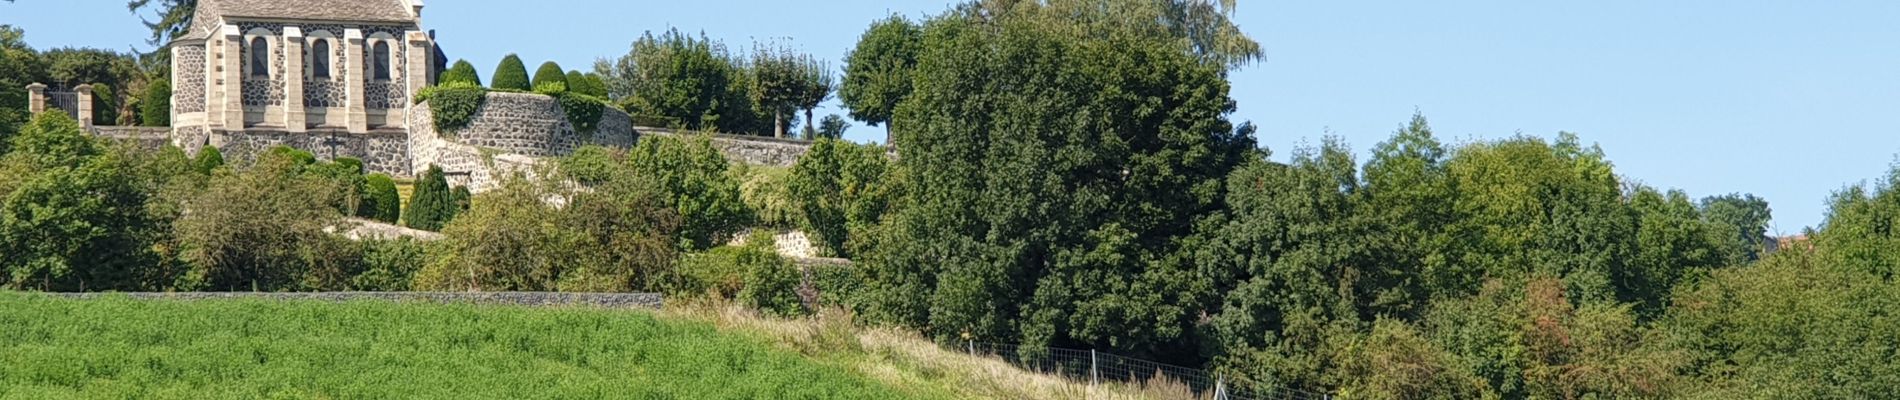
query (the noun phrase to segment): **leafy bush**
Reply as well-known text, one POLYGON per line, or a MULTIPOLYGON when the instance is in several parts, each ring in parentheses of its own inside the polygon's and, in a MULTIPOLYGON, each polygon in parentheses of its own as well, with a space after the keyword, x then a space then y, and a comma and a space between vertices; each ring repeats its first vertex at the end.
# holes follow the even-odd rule
POLYGON ((732 170, 741 182, 741 197, 746 207, 753 211, 757 219, 756 223, 764 227, 792 229, 798 228, 802 217, 802 212, 790 194, 788 183, 791 177, 792 170, 784 167, 743 165, 732 170))
POLYGON ((94 125, 105 126, 115 125, 117 121, 119 99, 113 87, 103 83, 94 83, 92 87, 92 121, 94 125))
POLYGON ((182 254, 193 270, 178 289, 249 290, 345 290, 358 258, 353 245, 346 240, 323 231, 337 224, 342 216, 335 207, 342 192, 335 182, 301 171, 303 165, 288 152, 269 151, 259 155, 254 166, 234 173, 213 175, 204 190, 194 192, 184 204, 189 207, 175 223, 174 233, 182 254))
POLYGON ((454 186, 451 197, 458 213, 468 211, 471 206, 473 196, 471 190, 466 186, 454 186))
POLYGON ((710 137, 702 135, 690 137, 650 136, 642 138, 636 146, 630 150, 627 162, 632 175, 653 179, 660 189, 661 197, 683 218, 681 230, 683 248, 690 250, 710 248, 713 243, 726 240, 750 224, 753 215, 740 198, 738 181, 728 174, 730 165, 722 153, 712 145, 710 137))
POLYGON ((371 240, 360 242, 361 252, 361 271, 351 278, 350 289, 364 291, 410 291, 415 276, 430 259, 428 244, 408 238, 400 238, 393 240, 371 240))
POLYGON ((392 224, 399 221, 401 207, 399 194, 392 178, 385 174, 378 173, 369 175, 366 179, 367 192, 366 201, 360 212, 360 216, 392 224))
POLYGON ((437 231, 454 218, 457 210, 453 196, 441 169, 432 164, 422 177, 417 181, 407 208, 408 212, 402 215, 404 225, 416 229, 431 231, 437 231))
POLYGON ((578 71, 569 71, 566 78, 568 89, 572 91, 602 99, 610 98, 606 85, 599 75, 590 73, 584 74, 578 71))
POLYGON ((61 112, 40 113, 15 141, 21 143, 69 143, 84 149, 58 158, 41 158, 30 152, 46 148, 28 144, 0 159, 0 219, 0 282, 13 289, 31 288, 60 291, 101 290, 134 290, 150 288, 152 265, 158 262, 149 238, 155 236, 162 225, 146 212, 146 201, 151 192, 144 190, 136 165, 124 148, 107 148, 79 129, 78 124, 61 112))
POLYGON ((569 91, 555 96, 562 106, 567 118, 576 131, 584 135, 590 135, 595 133, 603 112, 609 105, 604 100, 587 95, 569 91))
POLYGON ((587 145, 577 149, 572 155, 558 159, 560 169, 568 178, 585 185, 597 185, 608 181, 618 175, 624 173, 622 166, 625 156, 624 150, 596 145, 587 145))
POLYGON ((566 74, 558 64, 552 61, 547 61, 538 67, 532 79, 532 87, 539 88, 547 84, 558 84, 565 88, 571 88, 572 84, 567 78, 566 74))
POLYGON ((202 175, 210 175, 212 171, 224 165, 224 160, 218 147, 207 145, 200 149, 199 153, 193 163, 198 173, 202 175))
POLYGON ((674 234, 678 219, 658 201, 648 186, 629 181, 583 189, 548 181, 533 181, 516 174, 503 181, 501 187, 483 193, 466 215, 459 216, 445 228, 444 255, 417 275, 417 286, 426 290, 549 291, 615 292, 633 290, 655 290, 672 277, 674 234), (566 199, 563 206, 550 205, 549 198, 566 199))
POLYGON ((419 92, 415 99, 417 103, 428 102, 432 116, 432 121, 438 133, 451 138, 453 133, 467 126, 485 101, 487 90, 467 84, 458 83, 449 85, 426 87, 419 92))
POLYGON ((851 237, 874 226, 889 207, 890 188, 886 182, 891 166, 881 146, 855 144, 836 139, 818 139, 792 168, 792 173, 785 185, 801 225, 831 256, 850 257, 854 255, 846 246, 851 237))
POLYGON ((762 230, 748 237, 745 244, 740 246, 722 246, 700 253, 683 256, 680 261, 680 273, 685 282, 672 290, 675 294, 690 295, 705 295, 728 299, 737 299, 742 303, 766 312, 783 316, 802 315, 807 311, 798 296, 797 291, 801 278, 797 267, 776 253, 771 232, 762 230))
POLYGON ((141 125, 151 127, 162 127, 170 125, 171 100, 172 90, 169 80, 159 79, 149 84, 140 102, 140 109, 141 125))
POLYGON ((494 72, 491 88, 496 90, 526 92, 533 88, 525 66, 517 55, 509 54, 501 60, 494 72))
POLYGON ((450 86, 463 85, 477 87, 482 87, 482 82, 478 73, 471 63, 465 60, 457 60, 452 67, 442 73, 438 78, 437 86, 450 86))

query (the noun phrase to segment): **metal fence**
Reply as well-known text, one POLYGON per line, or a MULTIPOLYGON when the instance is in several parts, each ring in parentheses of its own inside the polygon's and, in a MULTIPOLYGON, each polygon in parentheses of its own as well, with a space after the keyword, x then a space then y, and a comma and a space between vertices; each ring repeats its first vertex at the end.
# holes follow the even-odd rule
POLYGON ((1159 389, 1164 393, 1175 393, 1184 398, 1219 400, 1263 400, 1267 399, 1330 400, 1330 395, 1274 386, 1186 367, 1126 357, 1090 350, 1026 346, 992 343, 964 342, 959 350, 975 356, 995 357, 1022 369, 1094 385, 1113 382, 1159 389))

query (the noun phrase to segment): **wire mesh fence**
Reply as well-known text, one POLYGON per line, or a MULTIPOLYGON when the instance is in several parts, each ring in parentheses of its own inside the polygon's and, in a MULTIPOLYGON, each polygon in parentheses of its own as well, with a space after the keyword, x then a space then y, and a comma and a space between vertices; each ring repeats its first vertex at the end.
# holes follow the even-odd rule
POLYGON ((1090 350, 1027 346, 995 343, 965 342, 957 350, 981 357, 994 357, 1028 371, 1056 376, 1073 381, 1094 385, 1114 383, 1147 388, 1150 393, 1168 393, 1181 398, 1217 400, 1264 400, 1268 399, 1331 400, 1329 395, 1259 383, 1249 380, 1225 376, 1198 369, 1121 356, 1090 350))

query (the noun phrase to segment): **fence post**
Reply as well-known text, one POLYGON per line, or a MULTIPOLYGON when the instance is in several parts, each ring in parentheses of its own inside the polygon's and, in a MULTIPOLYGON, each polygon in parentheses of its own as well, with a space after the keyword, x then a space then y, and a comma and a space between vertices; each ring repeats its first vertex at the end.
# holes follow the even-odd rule
POLYGON ((1213 397, 1216 400, 1228 400, 1229 398, 1224 382, 1224 374, 1217 374, 1217 377, 1215 391, 1213 397))
POLYGON ((968 347, 968 351, 971 356, 975 356, 974 349, 973 341, 967 341, 966 339, 966 344, 968 347))
POLYGON ((1097 353, 1095 349, 1090 349, 1091 357, 1091 386, 1098 386, 1099 376, 1097 365, 1097 353))

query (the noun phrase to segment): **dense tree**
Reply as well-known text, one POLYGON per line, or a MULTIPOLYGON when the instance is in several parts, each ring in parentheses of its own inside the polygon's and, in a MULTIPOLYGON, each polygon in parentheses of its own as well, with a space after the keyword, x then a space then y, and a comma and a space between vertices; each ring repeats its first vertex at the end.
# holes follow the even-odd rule
MULTIPOLYGON (((1840 267, 1864 271, 1891 281, 1900 275, 1900 251, 1893 251, 1900 246, 1900 204, 1900 164, 1896 166, 1871 186, 1850 186, 1834 193, 1830 198, 1826 222, 1812 238, 1814 246, 1826 249, 1840 267)), ((1790 243, 1799 251, 1803 243, 1790 243)))
POLYGON ((1050 18, 1058 18, 1078 26, 1080 34, 1095 36, 1130 34, 1141 35, 1159 46, 1166 46, 1188 52, 1205 61, 1232 68, 1262 59, 1263 54, 1258 44, 1241 31, 1232 21, 1238 0, 1061 0, 1051 1, 983 0, 969 3, 959 8, 972 18, 996 18, 1016 14, 1035 14, 1050 18))
POLYGON ((444 256, 427 266, 417 277, 417 287, 428 290, 621 292, 630 290, 657 291, 675 276, 670 268, 675 257, 673 240, 678 220, 640 177, 627 176, 585 191, 550 181, 536 182, 517 175, 505 180, 500 187, 479 195, 466 215, 458 217, 445 228, 444 256), (566 205, 549 204, 549 198, 566 198, 566 205))
POLYGON ((836 114, 832 114, 827 116, 821 121, 814 137, 808 139, 828 138, 833 139, 841 139, 846 131, 852 126, 842 117, 836 114))
POLYGON ((402 208, 408 211, 402 215, 404 225, 411 228, 432 231, 437 231, 454 218, 457 210, 453 197, 452 190, 447 183, 442 171, 439 167, 431 165, 417 181, 407 207, 402 208))
POLYGON ((187 278, 199 280, 196 285, 185 283, 181 289, 206 289, 223 291, 332 290, 345 289, 356 258, 348 241, 324 232, 342 221, 336 206, 341 192, 335 182, 303 171, 304 163, 289 152, 266 152, 259 155, 252 167, 229 174, 214 175, 204 190, 195 192, 185 202, 183 216, 176 222, 174 234, 184 257, 194 269, 187 278))
POLYGON ((16 181, 0 185, 0 255, 0 268, 4 268, 8 287, 59 291, 151 289, 152 277, 146 275, 158 260, 149 243, 158 224, 144 208, 150 192, 137 178, 135 162, 124 148, 108 148, 81 131, 77 123, 62 113, 41 113, 21 131, 15 151, 0 160, 0 170, 16 181))
POLYGON ((1768 228, 1772 218, 1772 212, 1767 201, 1751 194, 1734 193, 1725 195, 1702 198, 1699 204, 1700 212, 1704 219, 1717 224, 1731 237, 1729 240, 1743 259, 1729 261, 1734 264, 1759 260, 1772 239, 1768 234, 1768 228))
POLYGON ((491 89, 527 92, 533 89, 529 76, 524 64, 517 55, 510 53, 503 58, 493 72, 491 89))
POLYGON ((197 172, 202 175, 210 175, 216 169, 224 165, 224 160, 220 151, 217 147, 206 145, 199 152, 193 164, 197 172))
POLYGON ((854 233, 862 233, 877 223, 888 209, 891 188, 886 184, 890 166, 883 147, 854 144, 836 139, 822 138, 817 140, 792 168, 790 178, 785 184, 789 196, 800 215, 800 226, 813 236, 824 252, 835 257, 851 258, 854 253, 847 245, 854 233))
POLYGON ((675 137, 652 136, 642 138, 626 157, 627 174, 650 178, 663 205, 675 210, 679 218, 680 246, 686 250, 705 249, 729 239, 750 224, 753 217, 740 198, 739 182, 728 173, 728 161, 706 136, 675 137))
POLYGON ((596 64, 596 71, 604 78, 609 95, 640 122, 665 126, 676 125, 692 129, 718 129, 730 131, 726 114, 738 109, 751 110, 750 104, 738 108, 732 103, 734 93, 744 93, 741 87, 735 87, 735 81, 742 72, 726 52, 724 45, 700 35, 696 37, 684 34, 675 29, 658 36, 650 32, 634 42, 628 54, 611 63, 603 60, 596 64))
MULTIPOLYGON (((850 111, 851 117, 874 127, 890 123, 898 105, 912 90, 912 71, 915 67, 923 40, 921 28, 904 18, 894 15, 886 19, 873 23, 860 38, 854 49, 846 55, 844 77, 838 89, 838 97, 850 111)), ((886 131, 895 131, 897 127, 889 126, 886 131)), ((884 143, 891 143, 888 135, 884 143)))
POLYGON ((749 63, 751 91, 751 100, 773 117, 773 137, 785 137, 788 117, 796 110, 802 108, 813 90, 811 79, 816 75, 808 75, 805 62, 807 58, 781 45, 755 44, 749 63))
POLYGON ((185 35, 192 24, 197 2, 196 0, 133 0, 127 0, 127 9, 136 14, 141 10, 149 8, 155 10, 157 21, 146 19, 146 15, 140 14, 141 20, 151 32, 151 36, 148 40, 149 44, 165 46, 172 40, 185 35))
POLYGON ((602 99, 610 98, 606 85, 599 75, 591 73, 582 73, 578 71, 569 71, 566 76, 566 80, 570 91, 587 95, 602 99))
POLYGON ((816 120, 813 114, 813 110, 824 102, 830 99, 837 85, 835 76, 830 69, 830 63, 816 59, 808 55, 802 55, 799 65, 802 72, 802 90, 796 98, 797 107, 804 111, 805 132, 816 132, 816 120))
POLYGON ((895 117, 908 122, 898 137, 902 173, 913 182, 865 258, 879 303, 868 306, 868 316, 923 326, 934 336, 1016 341, 1033 345, 1084 345, 1179 357, 1194 316, 1188 289, 1196 280, 1185 265, 1158 262, 1174 257, 1176 242, 1190 234, 1197 219, 1219 207, 1225 175, 1253 149, 1252 137, 1237 136, 1224 116, 1233 108, 1221 70, 1181 51, 1134 36, 1080 37, 1063 33, 1068 24, 1058 17, 1024 13, 983 20, 954 15, 929 21, 914 78, 914 92, 899 106, 895 117))

